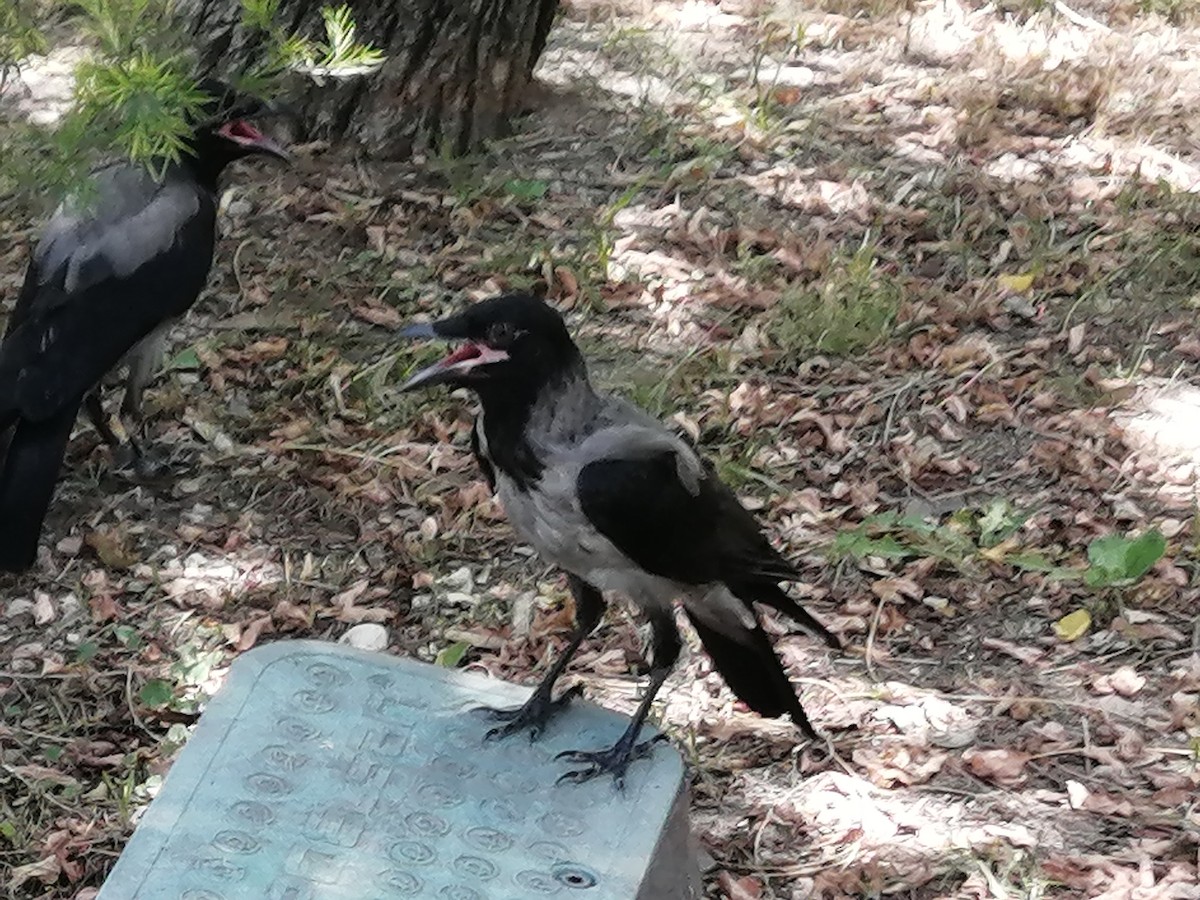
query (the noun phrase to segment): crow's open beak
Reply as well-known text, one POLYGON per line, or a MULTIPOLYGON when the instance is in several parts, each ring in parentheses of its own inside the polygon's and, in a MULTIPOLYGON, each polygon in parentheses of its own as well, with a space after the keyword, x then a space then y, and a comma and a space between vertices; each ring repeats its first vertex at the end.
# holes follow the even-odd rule
MULTIPOLYGON (((399 389, 401 393, 467 378, 478 367, 509 360, 509 356, 506 352, 489 347, 485 344, 467 341, 442 360, 415 373, 399 389)), ((451 336, 439 332, 438 323, 418 323, 406 327, 399 332, 400 336, 411 339, 446 339, 451 336)))
POLYGON ((221 127, 219 131, 222 136, 254 153, 272 156, 286 163, 291 163, 291 155, 276 142, 264 134, 256 127, 243 119, 234 119, 221 127))

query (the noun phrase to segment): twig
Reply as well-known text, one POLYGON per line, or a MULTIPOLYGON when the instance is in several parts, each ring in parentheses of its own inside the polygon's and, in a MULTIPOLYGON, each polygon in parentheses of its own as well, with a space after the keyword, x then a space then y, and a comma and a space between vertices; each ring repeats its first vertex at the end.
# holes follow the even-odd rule
POLYGON ((770 824, 774 811, 773 807, 768 806, 762 821, 756 830, 753 842, 752 857, 756 867, 761 866, 761 844, 765 828, 770 824))
POLYGON ((11 766, 5 765, 4 770, 24 784, 31 794, 35 794, 62 810, 74 816, 79 815, 79 809, 71 807, 65 804, 48 791, 38 789, 38 780, 30 780, 18 772, 11 766))
POLYGON ((921 376, 915 376, 904 384, 896 391, 888 410, 882 434, 879 444, 886 444, 889 438, 898 404, 905 394, 922 380, 921 376))
POLYGON ((873 662, 873 647, 885 600, 881 596, 872 617, 865 644, 864 659, 868 675, 874 681, 878 681, 873 662))
POLYGON ((133 668, 131 667, 126 670, 126 688, 125 692, 127 705, 133 723, 145 734, 156 742, 161 741, 161 736, 156 734, 147 727, 143 722, 137 712, 134 703, 132 691, 133 668))
POLYGON ((1084 746, 1084 766, 1086 774, 1090 777, 1091 775, 1092 761, 1091 756, 1092 750, 1090 734, 1090 728, 1087 714, 1081 715, 1081 727, 1084 746))
POLYGON ((254 238, 246 238, 239 243, 233 255, 232 266, 233 272, 238 289, 239 297, 244 298, 246 290, 241 271, 241 255, 246 246, 254 241, 254 238))
POLYGON ((114 671, 89 671, 83 670, 52 673, 22 673, 5 670, 0 670, 0 679, 43 680, 57 680, 82 677, 121 677, 125 673, 114 671))
POLYGON ((1099 31, 1103 33, 1111 33, 1112 29, 1106 25, 1092 18, 1076 12, 1069 7, 1061 0, 1054 0, 1054 7, 1057 12, 1066 18, 1071 22, 1081 27, 1099 31))
POLYGON ((394 462, 378 454, 371 454, 330 445, 318 444, 287 443, 280 446, 280 450, 325 453, 333 455, 349 457, 365 462, 397 469, 410 469, 413 464, 394 462))

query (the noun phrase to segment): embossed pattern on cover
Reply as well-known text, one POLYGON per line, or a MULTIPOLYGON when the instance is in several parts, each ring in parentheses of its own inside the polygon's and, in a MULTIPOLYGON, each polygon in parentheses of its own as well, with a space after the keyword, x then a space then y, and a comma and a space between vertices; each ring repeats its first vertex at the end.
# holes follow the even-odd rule
POLYGON ((666 742, 630 768, 623 794, 605 777, 579 785, 554 783, 571 765, 552 759, 562 749, 599 749, 611 744, 626 725, 624 717, 578 701, 533 744, 523 735, 485 743, 482 736, 492 724, 472 707, 518 705, 529 692, 497 680, 321 642, 289 641, 261 646, 233 664, 227 683, 213 699, 101 891, 98 900, 526 900, 553 896, 583 900, 685 900, 693 889, 694 866, 686 849, 687 819, 682 766, 677 752, 666 742), (671 858, 654 858, 659 844, 671 858))

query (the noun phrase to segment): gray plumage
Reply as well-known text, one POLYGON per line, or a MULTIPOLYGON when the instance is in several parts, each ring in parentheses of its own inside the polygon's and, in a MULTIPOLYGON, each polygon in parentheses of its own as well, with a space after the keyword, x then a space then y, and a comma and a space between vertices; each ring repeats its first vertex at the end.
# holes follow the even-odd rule
POLYGON ((698 497, 705 468, 693 450, 660 422, 620 397, 596 393, 582 368, 543 390, 531 410, 524 436, 546 468, 535 488, 526 490, 488 455, 486 412, 480 412, 480 453, 495 471, 495 491, 515 532, 546 560, 602 591, 618 592, 646 611, 668 612, 677 598, 689 612, 721 630, 738 634, 756 625, 751 611, 721 584, 693 585, 648 572, 622 552, 590 521, 581 506, 577 484, 581 472, 589 463, 616 458, 627 460, 649 459, 666 452, 673 455, 677 479, 689 494, 698 497))

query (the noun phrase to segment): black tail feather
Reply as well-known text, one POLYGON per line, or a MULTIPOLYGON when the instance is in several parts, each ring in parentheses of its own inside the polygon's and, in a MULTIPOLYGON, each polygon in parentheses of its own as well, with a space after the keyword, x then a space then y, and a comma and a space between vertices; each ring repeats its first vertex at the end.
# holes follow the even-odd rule
POLYGON ((29 568, 34 563, 43 521, 53 495, 59 472, 78 409, 78 404, 73 404, 43 422, 18 421, 5 448, 0 444, 3 454, 0 464, 0 570, 15 572, 29 568))
POLYGON ((842 650, 843 646, 839 638, 835 635, 773 582, 756 582, 729 586, 734 595, 748 602, 753 601, 770 607, 792 618, 813 635, 820 638, 832 649, 842 650))
POLYGON ((685 611, 715 666, 735 695, 759 715, 772 718, 788 714, 805 735, 813 738, 817 736, 769 640, 760 627, 740 632, 736 638, 710 627, 685 607, 685 611))

